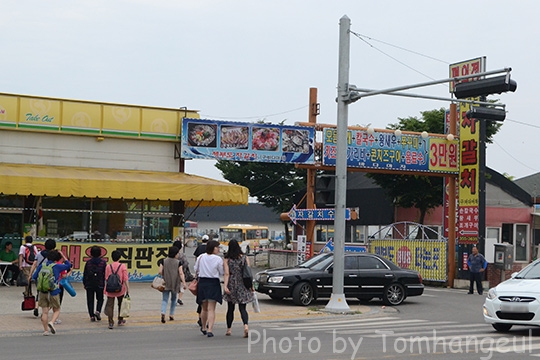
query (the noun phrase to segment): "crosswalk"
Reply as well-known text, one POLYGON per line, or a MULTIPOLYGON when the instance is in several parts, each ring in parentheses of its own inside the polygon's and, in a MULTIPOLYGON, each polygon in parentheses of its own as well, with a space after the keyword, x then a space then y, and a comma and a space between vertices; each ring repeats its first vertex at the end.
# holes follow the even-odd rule
POLYGON ((494 331, 490 325, 481 322, 477 323, 462 323, 455 321, 434 321, 422 319, 402 319, 398 316, 386 316, 382 317, 375 317, 347 319, 330 319, 322 321, 312 320, 290 323, 268 323, 262 326, 270 333, 275 333, 297 331, 310 336, 309 334, 336 339, 361 339, 365 342, 370 341, 376 344, 382 341, 393 346, 398 353, 400 349, 411 349, 427 351, 452 352, 484 355, 488 353, 509 354, 516 356, 527 356, 540 358, 540 338, 538 331, 524 327, 515 327, 515 331, 504 333, 494 331))

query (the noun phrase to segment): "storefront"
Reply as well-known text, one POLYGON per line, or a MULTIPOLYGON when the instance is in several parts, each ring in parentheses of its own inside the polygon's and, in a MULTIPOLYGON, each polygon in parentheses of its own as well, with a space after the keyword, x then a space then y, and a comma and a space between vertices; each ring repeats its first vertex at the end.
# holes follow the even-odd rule
POLYGON ((73 277, 76 281, 91 244, 100 244, 106 259, 112 250, 122 248, 122 261, 130 265, 130 277, 135 280, 157 273, 156 256, 164 257, 167 252, 154 246, 166 247, 180 234, 185 220, 184 207, 240 205, 248 202, 248 188, 224 182, 183 173, 183 160, 178 156, 181 133, 181 119, 186 116, 199 117, 196 111, 25 96, 0 93, 0 232, 0 241, 11 241, 18 247, 26 234, 36 236, 38 244, 48 238, 56 239, 74 264, 73 277))

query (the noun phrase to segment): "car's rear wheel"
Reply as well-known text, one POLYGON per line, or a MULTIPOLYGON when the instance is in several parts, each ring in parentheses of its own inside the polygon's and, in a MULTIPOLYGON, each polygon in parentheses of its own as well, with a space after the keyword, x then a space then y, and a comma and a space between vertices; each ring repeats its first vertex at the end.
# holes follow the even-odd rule
POLYGON ((508 324, 496 323, 491 325, 493 326, 493 327, 496 331, 501 332, 507 332, 511 329, 513 325, 512 324, 508 324))
POLYGON ((389 285, 385 288, 383 296, 383 300, 386 305, 394 306, 399 305, 404 301, 405 297, 405 292, 403 286, 397 283, 394 283, 389 285))
POLYGON ((303 282, 296 285, 293 290, 292 297, 293 301, 296 305, 307 306, 314 300, 314 294, 312 286, 308 282, 303 282))

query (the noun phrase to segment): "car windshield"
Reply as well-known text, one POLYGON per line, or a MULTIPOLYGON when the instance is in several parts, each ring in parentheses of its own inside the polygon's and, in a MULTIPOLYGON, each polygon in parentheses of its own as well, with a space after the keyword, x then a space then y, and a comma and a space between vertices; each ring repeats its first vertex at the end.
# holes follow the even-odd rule
POLYGON ((325 269, 332 263, 333 259, 333 254, 329 253, 324 253, 326 254, 321 254, 314 257, 299 265, 299 267, 308 268, 314 270, 321 270, 325 269))
POLYGON ((522 279, 540 279, 540 262, 536 262, 532 263, 521 271, 515 276, 515 278, 522 279))

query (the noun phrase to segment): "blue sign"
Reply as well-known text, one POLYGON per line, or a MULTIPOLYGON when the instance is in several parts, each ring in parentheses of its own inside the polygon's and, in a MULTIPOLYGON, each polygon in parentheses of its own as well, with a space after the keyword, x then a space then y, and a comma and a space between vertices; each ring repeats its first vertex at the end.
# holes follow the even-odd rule
MULTIPOLYGON (((397 135, 393 132, 370 132, 359 130, 348 130, 347 137, 347 166, 352 167, 385 170, 393 170, 427 172, 458 173, 457 140, 448 140, 440 138, 423 137, 419 134, 401 134, 397 135)), ((323 133, 323 165, 335 166, 337 151, 337 128, 324 128, 323 133)))
MULTIPOLYGON (((291 220, 295 225, 297 221, 316 220, 314 221, 323 220, 335 220, 335 208, 313 209, 297 209, 295 204, 292 208, 289 212, 288 215, 291 220)), ((350 220, 351 213, 348 207, 345 211, 345 216, 346 220, 350 220)))
MULTIPOLYGON (((345 245, 344 248, 344 252, 360 252, 362 253, 367 252, 367 246, 363 245, 345 245)), ((333 240, 329 240, 325 245, 320 251, 320 253, 329 252, 333 252, 334 250, 334 245, 333 240)))
POLYGON ((287 126, 268 124, 231 122, 183 118, 182 123, 182 146, 181 157, 186 158, 198 158, 237 161, 314 164, 315 160, 314 152, 315 132, 314 127, 296 126, 287 126))

